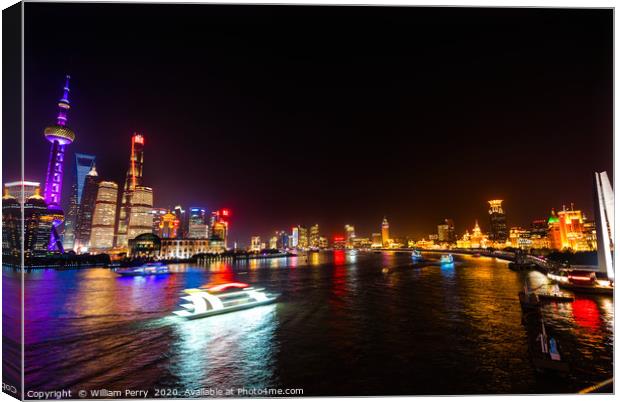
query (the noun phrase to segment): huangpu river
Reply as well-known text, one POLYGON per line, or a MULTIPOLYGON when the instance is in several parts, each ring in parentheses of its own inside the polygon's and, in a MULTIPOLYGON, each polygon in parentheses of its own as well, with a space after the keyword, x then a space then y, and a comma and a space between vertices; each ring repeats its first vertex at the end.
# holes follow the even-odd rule
MULTIPOLYGON (((408 254, 336 251, 294 257, 236 262, 213 262, 208 265, 172 264, 170 275, 154 277, 120 277, 108 268, 73 270, 40 270, 25 272, 25 391, 71 390, 76 398, 83 390, 149 390, 148 396, 178 397, 201 396, 218 389, 303 389, 304 396, 341 395, 531 393, 572 393, 612 376, 614 304, 610 296, 577 295, 573 303, 549 303, 543 309, 547 327, 555 333, 571 372, 565 377, 537 375, 528 357, 527 336, 517 294, 527 280, 532 287, 545 286, 547 278, 538 272, 510 272, 505 261, 491 258, 455 255, 454 266, 429 265, 414 267, 408 254), (232 281, 244 282, 281 294, 276 304, 195 320, 186 320, 175 316, 184 289, 232 281)), ((19 309, 13 304, 19 291, 20 272, 5 266, 3 273, 5 321, 19 309)), ((5 331, 5 355, 14 345, 6 339, 13 335, 5 331)), ((440 254, 424 253, 429 260, 438 261, 440 254)))

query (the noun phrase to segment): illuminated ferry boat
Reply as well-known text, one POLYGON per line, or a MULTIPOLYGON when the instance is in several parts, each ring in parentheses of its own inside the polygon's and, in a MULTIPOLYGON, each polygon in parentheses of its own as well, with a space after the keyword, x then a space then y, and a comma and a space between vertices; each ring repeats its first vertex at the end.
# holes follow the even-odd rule
POLYGON ((547 274, 548 278, 554 280, 562 288, 577 292, 607 294, 613 294, 614 287, 612 281, 597 278, 596 272, 584 270, 562 270, 560 271, 547 274))
POLYGON ((412 259, 417 260, 419 260, 423 258, 422 253, 418 250, 413 250, 411 254, 412 259))
POLYGON ((272 303, 276 301, 278 296, 264 292, 264 289, 254 288, 247 284, 234 282, 214 286, 206 288, 192 289, 186 289, 184 292, 188 295, 180 297, 183 302, 181 306, 184 310, 175 311, 174 314, 189 319, 193 319, 211 316, 255 307, 272 303))
POLYGON ((135 267, 122 268, 118 268, 114 271, 119 275, 124 276, 138 276, 161 275, 165 275, 170 273, 168 266, 160 262, 151 262, 135 267))
POLYGON ((452 264, 454 261, 452 254, 443 254, 440 259, 441 264, 452 264))

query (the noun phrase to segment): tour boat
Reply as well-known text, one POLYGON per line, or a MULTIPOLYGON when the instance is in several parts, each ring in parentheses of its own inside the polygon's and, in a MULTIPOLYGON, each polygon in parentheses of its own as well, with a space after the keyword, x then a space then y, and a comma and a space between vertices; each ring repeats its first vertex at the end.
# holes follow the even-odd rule
POLYGON ((597 278, 596 272, 584 270, 561 270, 563 271, 549 273, 547 274, 548 278, 554 280, 561 288, 570 290, 574 292, 604 294, 613 295, 614 286, 611 281, 597 278))
POLYGON ((413 250, 411 254, 412 259, 417 260, 421 259, 423 258, 422 253, 418 250, 413 250))
POLYGON ((188 295, 181 297, 183 310, 174 311, 174 314, 189 319, 193 319, 211 316, 255 307, 275 302, 278 296, 267 293, 261 288, 256 288, 244 283, 232 282, 204 288, 192 289, 183 290, 188 295))
POLYGON ((452 264, 454 261, 452 254, 442 254, 440 260, 441 264, 452 264))
POLYGON ((170 273, 168 266, 160 262, 151 262, 135 267, 119 268, 114 271, 119 275, 124 276, 139 276, 160 275, 164 275, 170 273))

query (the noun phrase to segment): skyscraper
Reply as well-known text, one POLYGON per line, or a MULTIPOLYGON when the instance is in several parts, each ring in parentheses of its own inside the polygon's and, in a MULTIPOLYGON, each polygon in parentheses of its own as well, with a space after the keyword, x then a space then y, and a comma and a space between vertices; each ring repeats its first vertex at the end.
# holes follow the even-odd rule
POLYGON ((153 192, 152 188, 143 186, 136 186, 132 193, 130 214, 128 222, 128 239, 133 239, 139 235, 145 233, 152 233, 153 216, 151 212, 153 207, 153 192))
POLYGON ((116 224, 116 237, 115 246, 126 247, 128 244, 128 232, 129 220, 131 215, 132 199, 133 193, 137 186, 142 186, 142 181, 143 161, 144 137, 138 133, 134 133, 131 138, 131 150, 129 164, 123 189, 118 216, 118 220, 116 224))
POLYGON ((153 217, 152 222, 153 222, 152 229, 152 233, 156 234, 157 236, 161 238, 162 236, 160 228, 163 218, 163 216, 167 214, 168 213, 168 209, 164 208, 153 208, 151 212, 151 213, 153 217))
POLYGON ((65 249, 75 249, 75 231, 77 218, 79 214, 79 209, 82 197, 86 176, 90 171, 95 162, 95 156, 79 153, 75 153, 75 161, 74 182, 72 186, 72 191, 68 210, 66 215, 64 232, 63 237, 63 245, 65 249))
POLYGON ((309 243, 310 247, 314 249, 318 249, 320 246, 320 239, 319 226, 320 225, 316 224, 310 227, 309 243))
POLYGON ((98 184, 98 188, 91 229, 90 248, 99 251, 103 251, 114 247, 114 230, 116 218, 118 190, 118 185, 110 181, 102 181, 98 184))
POLYGON ((594 172, 595 214, 595 219, 597 231, 597 244, 598 266, 599 271, 606 272, 609 280, 613 282, 615 275, 614 259, 613 258, 615 233, 614 228, 614 193, 610 181, 606 172, 594 172))
POLYGON ((388 247, 390 242, 389 231, 389 225, 388 221, 386 217, 384 217, 381 227, 381 233, 382 243, 383 247, 388 247))
POLYGON ((206 210, 204 208, 194 207, 190 207, 189 212, 188 238, 197 239, 204 239, 208 238, 208 226, 206 210))
POLYGON ((50 153, 45 183, 44 196, 44 200, 50 210, 54 212, 53 222, 51 234, 49 241, 49 249, 63 251, 62 246, 57 228, 62 224, 64 216, 61 205, 61 200, 64 169, 64 162, 65 148, 74 141, 75 137, 74 131, 67 127, 67 114, 70 108, 69 97, 69 81, 70 77, 67 74, 62 98, 58 102, 59 111, 58 112, 56 125, 47 126, 44 130, 44 136, 51 144, 50 153))
POLYGON ((261 251, 261 245, 260 236, 252 236, 251 238, 250 251, 254 252, 258 252, 261 251))
POLYGON ((445 218, 443 224, 438 225, 438 230, 437 232, 438 236, 438 240, 442 242, 449 242, 451 243, 456 242, 456 235, 455 230, 454 223, 453 219, 445 218))
POLYGON ((307 249, 309 245, 308 236, 308 230, 306 227, 299 225, 301 226, 298 226, 299 235, 298 246, 300 249, 307 249))
POLYGON ((95 209, 98 190, 99 179, 94 163, 85 178, 85 179, 75 227, 75 242, 74 249, 78 252, 84 252, 88 250, 90 241, 93 218, 93 216, 95 209))
POLYGON ((227 248, 228 233, 229 227, 229 223, 230 211, 227 209, 223 209, 212 212, 211 223, 211 233, 210 240, 217 242, 221 242, 224 248, 227 248))
POLYGON ((186 211, 182 207, 181 205, 176 205, 173 212, 174 213, 179 223, 178 231, 177 236, 179 238, 188 238, 188 220, 186 211))
POLYGON ((491 200, 487 202, 490 204, 489 214, 490 224, 489 239, 495 242, 503 243, 507 240, 508 236, 508 230, 506 222, 506 217, 502 208, 502 204, 503 200, 491 200))

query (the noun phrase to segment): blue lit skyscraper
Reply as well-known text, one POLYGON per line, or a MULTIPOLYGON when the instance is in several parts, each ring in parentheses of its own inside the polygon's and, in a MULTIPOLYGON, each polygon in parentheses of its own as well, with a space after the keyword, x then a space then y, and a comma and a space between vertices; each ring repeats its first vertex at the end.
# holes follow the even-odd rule
POLYGON ((66 249, 73 249, 75 245, 75 227, 81 202, 86 177, 95 163, 95 156, 81 153, 75 153, 75 160, 74 181, 72 187, 72 191, 65 222, 65 230, 63 238, 63 244, 66 249))

